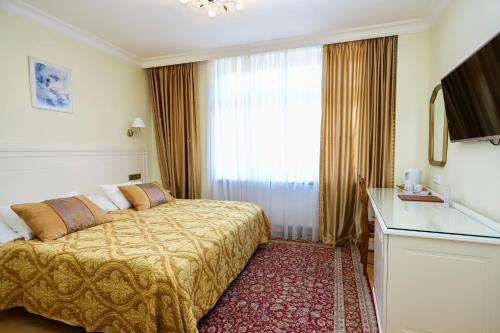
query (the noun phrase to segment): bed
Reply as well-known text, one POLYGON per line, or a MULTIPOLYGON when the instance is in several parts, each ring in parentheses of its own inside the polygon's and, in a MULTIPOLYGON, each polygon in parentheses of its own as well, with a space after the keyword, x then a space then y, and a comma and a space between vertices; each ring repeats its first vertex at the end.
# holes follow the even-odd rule
POLYGON ((21 306, 34 313, 70 324, 83 327, 90 332, 197 332, 197 323, 214 305, 232 281, 241 271, 259 244, 267 242, 269 235, 269 224, 263 211, 256 205, 249 203, 202 200, 177 200, 145 211, 125 210, 112 212, 113 222, 76 232, 51 242, 16 240, 0 246, 0 310, 17 306, 21 306))

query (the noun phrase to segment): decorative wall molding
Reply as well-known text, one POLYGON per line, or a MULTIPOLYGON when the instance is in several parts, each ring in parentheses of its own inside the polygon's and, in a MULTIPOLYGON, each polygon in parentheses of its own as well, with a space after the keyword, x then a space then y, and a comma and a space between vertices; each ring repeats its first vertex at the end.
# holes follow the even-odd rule
POLYGON ((305 36, 288 38, 254 43, 232 47, 228 47, 180 54, 176 54, 157 57, 143 58, 141 64, 143 68, 147 68, 177 64, 191 62, 196 62, 210 60, 225 57, 283 49, 335 43, 356 40, 406 34, 421 32, 427 30, 431 27, 426 20, 409 20, 384 24, 374 25, 351 29, 340 30, 305 36))
POLYGON ((0 0, 0 8, 46 27, 50 29, 61 33, 66 36, 85 44, 105 52, 106 53, 126 61, 136 64, 140 64, 141 59, 137 56, 105 40, 70 24, 20 0, 8 1, 4 0, 0 0))
POLYGON ((98 153, 110 153, 114 154, 121 153, 132 154, 130 153, 141 154, 146 153, 146 148, 142 146, 135 146, 113 145, 108 144, 90 145, 60 144, 40 144, 18 143, 0 143, 0 155, 11 152, 40 153, 53 152, 61 153, 76 152, 81 153, 85 152, 98 153))

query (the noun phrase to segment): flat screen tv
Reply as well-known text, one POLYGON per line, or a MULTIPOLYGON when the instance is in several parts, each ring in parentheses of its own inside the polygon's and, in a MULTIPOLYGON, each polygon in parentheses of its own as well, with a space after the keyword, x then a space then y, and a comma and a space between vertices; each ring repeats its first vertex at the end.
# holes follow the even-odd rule
POLYGON ((500 34, 498 34, 441 80, 450 137, 451 142, 474 140, 491 140, 500 138, 500 34))

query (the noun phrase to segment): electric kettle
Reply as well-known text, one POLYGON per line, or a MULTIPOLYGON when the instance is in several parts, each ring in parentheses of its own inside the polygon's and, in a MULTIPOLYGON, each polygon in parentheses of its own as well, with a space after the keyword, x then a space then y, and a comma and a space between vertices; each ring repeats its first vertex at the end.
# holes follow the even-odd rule
POLYGON ((408 169, 404 171, 404 177, 403 177, 405 185, 406 184, 420 184, 420 180, 422 175, 422 171, 415 169, 411 168, 413 169, 408 169))

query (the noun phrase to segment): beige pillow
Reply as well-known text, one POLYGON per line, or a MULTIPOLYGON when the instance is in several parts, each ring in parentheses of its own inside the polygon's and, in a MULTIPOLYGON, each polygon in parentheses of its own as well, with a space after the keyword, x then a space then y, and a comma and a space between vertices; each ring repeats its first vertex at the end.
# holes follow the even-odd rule
POLYGON ((91 227, 111 221, 111 217, 83 195, 80 195, 68 198, 53 199, 38 203, 17 204, 11 206, 12 210, 21 217, 41 241, 47 241, 54 240, 73 232, 91 227))
POLYGON ((135 185, 121 186, 118 187, 127 199, 136 209, 140 211, 148 209, 173 200, 175 199, 171 196, 170 192, 161 187, 158 183, 154 183, 138 184, 135 185))

